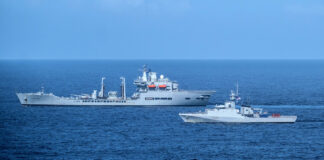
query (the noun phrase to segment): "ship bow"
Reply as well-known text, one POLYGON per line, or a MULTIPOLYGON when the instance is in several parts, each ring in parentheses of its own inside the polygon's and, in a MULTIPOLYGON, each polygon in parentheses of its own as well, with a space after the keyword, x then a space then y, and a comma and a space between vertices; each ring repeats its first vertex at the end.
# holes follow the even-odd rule
POLYGON ((23 93, 16 93, 16 94, 18 98, 20 103, 22 104, 26 104, 25 98, 26 100, 26 95, 23 93))

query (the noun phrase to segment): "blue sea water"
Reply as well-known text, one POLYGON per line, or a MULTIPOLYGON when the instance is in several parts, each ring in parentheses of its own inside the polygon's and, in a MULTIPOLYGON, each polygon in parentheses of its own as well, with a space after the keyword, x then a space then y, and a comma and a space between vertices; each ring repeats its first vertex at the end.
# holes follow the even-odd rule
POLYGON ((324 159, 324 61, 320 60, 190 60, 87 60, 1 60, 0 68, 0 159, 150 159, 324 159), (143 64, 148 64, 151 69, 179 82, 181 89, 205 89, 218 91, 211 98, 209 107, 217 103, 221 103, 228 98, 229 90, 234 88, 237 81, 240 86, 241 98, 258 107, 262 107, 271 112, 298 116, 297 122, 293 124, 210 124, 206 123, 198 124, 184 123, 178 115, 179 112, 192 112, 206 109, 203 107, 78 107, 24 107, 19 104, 14 92, 34 92, 40 90, 41 85, 45 87, 45 91, 61 96, 69 96, 70 94, 89 93, 94 89, 99 89, 101 76, 106 76, 106 89, 119 91, 120 76, 126 77, 127 89, 127 95, 130 96, 135 89, 131 82, 141 74, 140 70, 143 64))

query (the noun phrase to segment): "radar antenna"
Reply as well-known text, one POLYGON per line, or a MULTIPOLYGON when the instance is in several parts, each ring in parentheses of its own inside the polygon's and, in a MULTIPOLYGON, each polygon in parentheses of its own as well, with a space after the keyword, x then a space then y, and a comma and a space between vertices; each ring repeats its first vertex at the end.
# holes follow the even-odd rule
POLYGON ((143 67, 143 72, 148 72, 147 64, 144 64, 143 67))
POLYGON ((147 67, 149 66, 146 64, 144 64, 143 67, 143 72, 151 72, 151 69, 147 67))

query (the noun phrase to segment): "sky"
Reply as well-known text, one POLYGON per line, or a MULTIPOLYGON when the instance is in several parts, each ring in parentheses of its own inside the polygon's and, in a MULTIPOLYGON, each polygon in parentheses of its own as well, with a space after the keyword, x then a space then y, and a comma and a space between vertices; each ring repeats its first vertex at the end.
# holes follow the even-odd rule
POLYGON ((324 59, 324 0, 200 0, 0 0, 0 59, 324 59))

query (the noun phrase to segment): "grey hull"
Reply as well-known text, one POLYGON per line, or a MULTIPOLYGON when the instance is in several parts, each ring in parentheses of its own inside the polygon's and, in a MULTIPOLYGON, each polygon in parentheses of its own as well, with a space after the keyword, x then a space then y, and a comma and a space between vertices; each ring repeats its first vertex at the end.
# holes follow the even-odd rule
POLYGON ((85 99, 66 97, 59 97, 52 94, 43 94, 21 93, 17 93, 18 99, 22 105, 33 106, 205 106, 208 104, 209 98, 205 98, 201 99, 200 96, 205 95, 212 95, 215 91, 182 91, 170 92, 164 91, 158 92, 160 91, 151 92, 141 93, 140 97, 136 99, 127 98, 126 100, 118 99, 113 100, 103 99, 85 99), (158 97, 167 97, 167 99, 155 99, 158 97))

